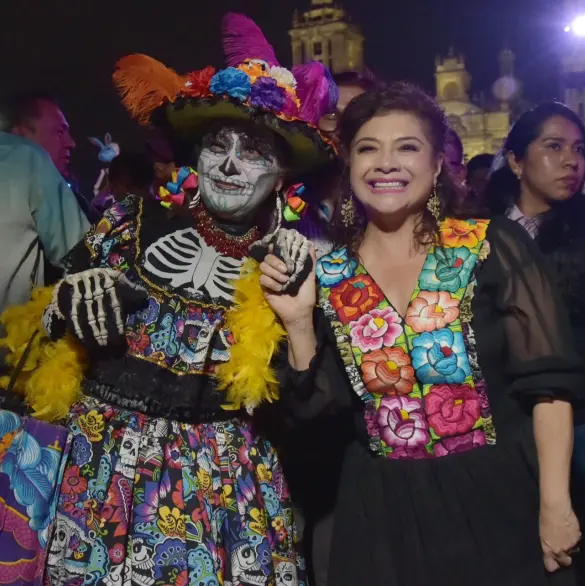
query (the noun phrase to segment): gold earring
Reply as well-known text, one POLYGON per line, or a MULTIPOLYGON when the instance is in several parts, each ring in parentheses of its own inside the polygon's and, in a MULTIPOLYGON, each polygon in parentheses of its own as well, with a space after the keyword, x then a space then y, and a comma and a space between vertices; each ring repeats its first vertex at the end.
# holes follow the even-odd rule
POLYGON ((434 186, 426 205, 427 208, 433 216, 438 223, 441 219, 441 203, 437 193, 436 186, 434 186))
POLYGON ((342 223, 347 227, 353 225, 355 221, 356 211, 355 205, 353 200, 353 196, 350 195, 342 205, 341 210, 342 223))

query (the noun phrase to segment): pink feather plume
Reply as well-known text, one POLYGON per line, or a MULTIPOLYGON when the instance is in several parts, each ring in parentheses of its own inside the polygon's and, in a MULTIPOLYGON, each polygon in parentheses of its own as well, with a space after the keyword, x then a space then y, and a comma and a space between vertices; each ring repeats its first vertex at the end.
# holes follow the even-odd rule
POLYGON ((235 67, 243 63, 247 59, 259 59, 267 62, 271 67, 279 65, 273 48, 268 42, 259 28, 251 19, 244 15, 235 13, 228 13, 223 17, 222 26, 223 48, 228 67, 235 67))
POLYGON ((335 108, 338 98, 338 89, 326 67, 322 63, 313 61, 303 65, 293 67, 292 72, 297 81, 297 85, 296 92, 301 104, 299 115, 301 119, 310 123, 316 126, 324 115, 330 112, 335 108))

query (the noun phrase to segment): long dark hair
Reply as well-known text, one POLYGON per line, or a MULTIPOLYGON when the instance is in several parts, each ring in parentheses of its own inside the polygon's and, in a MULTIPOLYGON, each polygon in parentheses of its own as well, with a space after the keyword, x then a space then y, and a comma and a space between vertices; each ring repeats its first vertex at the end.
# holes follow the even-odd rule
MULTIPOLYGON (((449 127, 445 115, 433 99, 417 87, 407 83, 395 82, 383 90, 367 92, 355 98, 348 106, 342 115, 340 123, 339 140, 343 149, 349 154, 354 139, 361 127, 374 117, 396 111, 409 113, 421 120, 427 130, 429 140, 436 156, 443 154, 445 141, 449 127)), ((352 226, 346 226, 343 221, 342 207, 352 195, 349 179, 349 169, 346 168, 342 175, 336 197, 332 225, 334 238, 337 245, 345 245, 352 253, 356 254, 364 235, 367 223, 363 206, 354 198, 357 214, 356 220, 352 226)), ((448 167, 444 161, 437 183, 437 192, 440 202, 440 217, 450 216, 459 217, 465 215, 459 204, 464 199, 460 189, 452 179, 448 167)), ((415 242, 420 245, 426 245, 434 241, 437 234, 437 221, 429 210, 425 209, 420 223, 415 231, 415 242)))
MULTIPOLYGON (((585 141, 585 126, 577 114, 562 103, 552 101, 543 103, 522 115, 513 126, 504 144, 503 155, 513 153, 518 162, 525 158, 529 147, 541 134, 544 125, 551 117, 561 116, 576 126, 585 141)), ((580 237, 585 217, 585 197, 579 192, 568 200, 560 202, 551 202, 551 209, 544 214, 537 238, 541 248, 545 253, 561 246, 569 244, 576 237, 580 237)), ((485 204, 491 215, 505 214, 510 207, 519 201, 520 195, 520 180, 512 171, 506 159, 503 166, 492 174, 487 186, 485 196, 485 204)))

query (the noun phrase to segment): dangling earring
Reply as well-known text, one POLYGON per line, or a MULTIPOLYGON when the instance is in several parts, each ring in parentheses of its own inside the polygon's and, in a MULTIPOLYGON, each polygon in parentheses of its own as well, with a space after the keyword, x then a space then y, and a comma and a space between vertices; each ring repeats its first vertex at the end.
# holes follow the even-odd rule
POLYGON ((429 211, 433 216, 438 223, 441 219, 441 203, 437 193, 437 189, 435 185, 427 202, 426 206, 429 211))
POLYGON ((276 194, 276 204, 275 208, 268 232, 268 234, 274 234, 280 229, 282 225, 283 213, 283 202, 284 196, 279 190, 276 194))
POLYGON ((356 209, 352 193, 341 206, 341 212, 342 222, 344 226, 348 227, 354 224, 356 216, 356 209))

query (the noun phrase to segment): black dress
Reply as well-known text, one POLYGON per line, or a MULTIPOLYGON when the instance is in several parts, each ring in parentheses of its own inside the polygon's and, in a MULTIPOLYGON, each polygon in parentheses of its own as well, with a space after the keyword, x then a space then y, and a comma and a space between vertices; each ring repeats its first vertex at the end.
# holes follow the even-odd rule
POLYGON ((492 251, 476 271, 477 286, 471 303, 478 358, 486 385, 498 443, 443 457, 423 459, 388 459, 375 454, 369 449, 363 403, 352 390, 331 326, 321 310, 316 311, 317 353, 307 371, 297 372, 282 365, 283 403, 296 427, 298 469, 291 467, 290 482, 313 508, 335 506, 329 565, 330 586, 384 585, 389 586, 535 586, 577 584, 572 568, 550 575, 545 572, 539 538, 537 454, 533 436, 531 410, 536 398, 553 397, 576 402, 583 387, 583 375, 573 350, 569 326, 537 248, 521 227, 504 218, 493 219, 485 237, 492 251))

